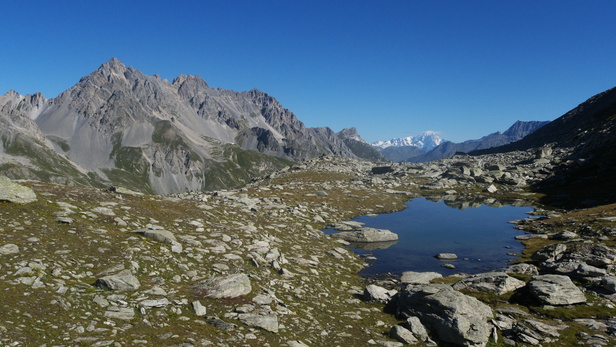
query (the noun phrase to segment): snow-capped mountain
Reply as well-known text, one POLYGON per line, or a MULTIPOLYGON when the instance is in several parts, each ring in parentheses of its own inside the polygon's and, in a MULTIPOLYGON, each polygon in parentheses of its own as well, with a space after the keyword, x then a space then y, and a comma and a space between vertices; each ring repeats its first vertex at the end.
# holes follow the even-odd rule
POLYGON ((396 138, 386 141, 379 141, 372 143, 372 146, 380 149, 384 149, 390 147, 408 147, 406 146, 414 147, 426 151, 430 150, 441 144, 443 141, 443 139, 439 137, 435 131, 426 131, 416 136, 412 136, 401 138, 396 138))

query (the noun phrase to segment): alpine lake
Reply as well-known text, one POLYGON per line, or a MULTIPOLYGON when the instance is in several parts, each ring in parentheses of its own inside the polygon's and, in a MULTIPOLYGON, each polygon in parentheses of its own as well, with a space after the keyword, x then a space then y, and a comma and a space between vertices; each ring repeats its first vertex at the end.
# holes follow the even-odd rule
MULTIPOLYGON (((350 248, 366 260, 371 265, 361 270, 360 275, 370 277, 388 274, 400 275, 403 271, 415 271, 420 272, 431 271, 440 273, 444 276, 460 273, 472 274, 503 269, 519 256, 524 246, 514 237, 523 233, 507 222, 527 218, 527 213, 533 211, 533 207, 507 205, 492 201, 488 203, 457 201, 431 201, 426 198, 416 198, 407 202, 404 210, 388 214, 358 217, 352 221, 365 223, 365 227, 389 230, 399 235, 398 241, 375 243, 351 243, 350 248), (459 259, 452 261, 443 261, 435 258, 437 253, 455 253, 459 259), (442 266, 448 263, 454 265, 453 270, 442 266)), ((325 229, 326 234, 337 233, 332 229, 325 229)))

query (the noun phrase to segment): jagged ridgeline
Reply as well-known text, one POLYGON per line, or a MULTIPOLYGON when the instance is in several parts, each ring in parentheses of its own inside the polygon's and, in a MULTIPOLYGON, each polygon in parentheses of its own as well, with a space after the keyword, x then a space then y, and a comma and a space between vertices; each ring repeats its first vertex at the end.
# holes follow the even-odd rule
POLYGON ((354 154, 353 147, 364 150, 360 139, 347 145, 348 139, 335 133, 330 128, 308 128, 271 96, 258 90, 239 92, 210 87, 198 76, 180 75, 171 83, 157 76, 148 76, 114 58, 55 98, 47 99, 39 93, 24 96, 12 91, 0 97, 0 174, 13 178, 37 179, 49 182, 97 186, 116 185, 143 192, 164 194, 189 190, 204 190, 234 187, 288 164, 321 155, 333 154, 353 158, 367 156, 354 154))

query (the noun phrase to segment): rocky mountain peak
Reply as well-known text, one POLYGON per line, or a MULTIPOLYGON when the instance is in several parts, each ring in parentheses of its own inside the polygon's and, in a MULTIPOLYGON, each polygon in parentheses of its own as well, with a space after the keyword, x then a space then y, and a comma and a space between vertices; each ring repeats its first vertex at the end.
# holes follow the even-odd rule
POLYGON ((101 65, 98 70, 101 71, 106 71, 118 73, 122 73, 127 69, 125 65, 118 59, 115 56, 108 61, 101 65))

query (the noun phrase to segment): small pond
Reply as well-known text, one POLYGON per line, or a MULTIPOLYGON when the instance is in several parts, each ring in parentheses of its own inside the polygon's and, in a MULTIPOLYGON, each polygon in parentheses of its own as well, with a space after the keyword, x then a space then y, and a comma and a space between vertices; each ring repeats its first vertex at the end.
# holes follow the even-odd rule
MULTIPOLYGON (((390 230, 399 235, 399 240, 392 244, 360 244, 364 249, 352 247, 355 252, 361 255, 372 255, 378 259, 370 262, 371 266, 362 270, 361 275, 370 276, 387 273, 399 274, 404 271, 436 271, 446 276, 456 273, 476 273, 502 269, 517 257, 511 254, 520 254, 524 248, 514 237, 523 233, 507 222, 525 218, 532 207, 506 206, 495 207, 477 203, 447 203, 458 208, 448 206, 444 201, 434 202, 421 197, 407 202, 407 208, 399 212, 372 217, 364 216, 353 220, 365 223, 365 227, 369 227, 390 230), (441 267, 444 263, 433 256, 439 253, 456 253, 460 259, 451 262, 456 268, 452 270, 441 267), (386 249, 373 249, 380 246, 386 249)), ((328 229, 325 233, 332 234, 334 230, 328 229)))

